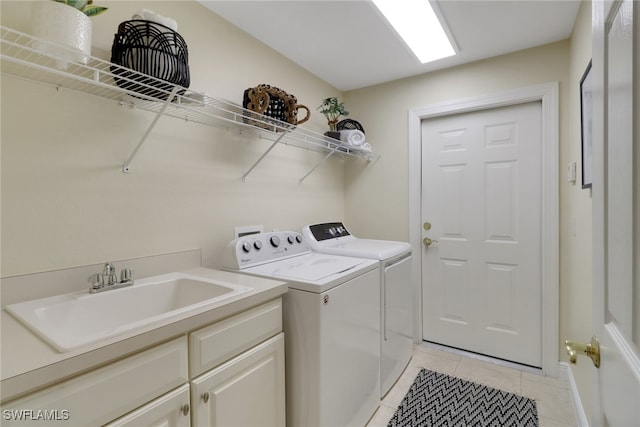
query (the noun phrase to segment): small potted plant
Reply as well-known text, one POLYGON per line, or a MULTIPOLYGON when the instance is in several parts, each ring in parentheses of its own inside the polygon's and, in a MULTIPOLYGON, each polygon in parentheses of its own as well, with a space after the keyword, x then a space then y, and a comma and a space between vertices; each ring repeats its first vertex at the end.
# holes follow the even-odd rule
POLYGON ((95 16, 105 11, 106 7, 93 5, 93 0, 53 0, 51 1, 35 1, 32 5, 32 32, 34 36, 53 43, 36 43, 36 48, 44 53, 51 54, 61 59, 62 66, 66 61, 73 62, 81 62, 86 63, 91 52, 92 30, 92 23, 89 17, 95 16), (56 44, 66 45, 75 50, 79 53, 56 47, 56 44))
POLYGON ((71 6, 83 13, 87 16, 94 16, 99 14, 107 10, 108 8, 100 6, 93 5, 93 0, 53 0, 53 1, 71 6))
POLYGON ((331 97, 323 100, 322 104, 317 108, 327 119, 330 131, 324 134, 337 139, 340 139, 339 132, 337 132, 337 124, 341 116, 348 116, 349 112, 345 108, 344 103, 338 101, 337 97, 331 97))

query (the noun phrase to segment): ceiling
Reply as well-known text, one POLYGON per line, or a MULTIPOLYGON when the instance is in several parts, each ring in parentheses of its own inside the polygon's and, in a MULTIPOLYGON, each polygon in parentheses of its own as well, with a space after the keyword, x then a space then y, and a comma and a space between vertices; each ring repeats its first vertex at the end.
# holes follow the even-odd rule
POLYGON ((407 77, 570 38, 581 0, 540 0, 536 1, 516 0, 438 0, 434 2, 448 26, 459 51, 456 56, 425 64, 420 63, 379 12, 370 0, 232 0, 198 0, 204 5, 227 20, 338 89, 346 91, 407 77))

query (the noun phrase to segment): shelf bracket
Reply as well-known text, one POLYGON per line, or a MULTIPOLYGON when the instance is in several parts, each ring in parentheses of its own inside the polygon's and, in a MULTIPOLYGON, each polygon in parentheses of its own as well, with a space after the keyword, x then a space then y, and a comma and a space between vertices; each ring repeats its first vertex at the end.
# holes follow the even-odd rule
POLYGON ((338 148, 342 147, 342 142, 340 142, 333 147, 330 152, 325 155, 316 165, 299 180, 299 183, 301 183, 310 175, 322 164, 338 150, 338 148))
POLYGON ((269 153, 283 138, 288 132, 283 132, 269 147, 260 157, 249 169, 242 177, 242 181, 245 182, 247 177, 254 169, 269 153))
POLYGON ((171 103, 176 94, 180 87, 175 85, 169 96, 161 108, 156 115, 149 127, 144 134, 138 144, 134 149, 127 160, 123 166, 123 173, 130 173, 130 166, 137 153, 146 140, 149 135, 157 123, 160 118, 164 113, 166 109, 171 103))

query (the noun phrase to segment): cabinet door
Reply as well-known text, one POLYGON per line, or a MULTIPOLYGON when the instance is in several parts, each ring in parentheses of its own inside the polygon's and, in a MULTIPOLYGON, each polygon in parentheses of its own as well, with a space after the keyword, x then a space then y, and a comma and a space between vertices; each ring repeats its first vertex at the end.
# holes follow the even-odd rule
POLYGON ((192 423, 196 426, 252 427, 285 426, 285 385, 284 362, 284 334, 281 333, 241 354, 233 359, 193 380, 191 385, 192 423))
POLYGON ((147 404, 127 415, 122 417, 104 427, 157 427, 161 426, 184 427, 190 427, 189 385, 185 384, 177 389, 147 404))

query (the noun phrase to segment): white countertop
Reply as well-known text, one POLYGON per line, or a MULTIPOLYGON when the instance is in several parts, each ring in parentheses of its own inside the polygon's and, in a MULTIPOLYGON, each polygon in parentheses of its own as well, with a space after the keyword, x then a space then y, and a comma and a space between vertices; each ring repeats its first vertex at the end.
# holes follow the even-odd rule
POLYGON ((230 272, 199 267, 183 272, 229 283, 250 287, 250 291, 222 301, 211 307, 204 308, 196 312, 170 319, 87 346, 83 348, 64 353, 59 352, 43 341, 4 310, 1 313, 0 354, 0 399, 4 402, 137 352, 235 314, 278 297, 287 292, 287 283, 230 272))

